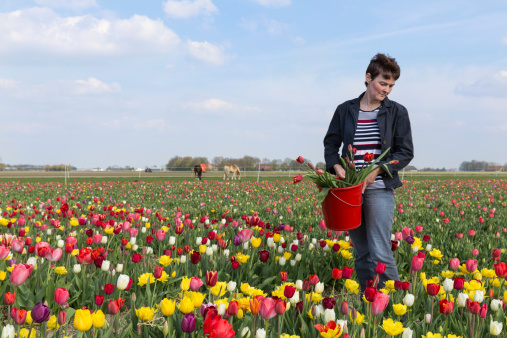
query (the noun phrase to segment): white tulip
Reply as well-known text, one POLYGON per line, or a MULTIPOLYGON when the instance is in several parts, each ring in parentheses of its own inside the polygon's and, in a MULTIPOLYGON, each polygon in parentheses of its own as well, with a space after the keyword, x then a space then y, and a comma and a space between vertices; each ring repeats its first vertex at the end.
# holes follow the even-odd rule
POLYGON ((290 265, 293 266, 297 265, 296 264, 296 260, 292 260, 291 258, 290 263, 290 265))
POLYGON ((395 234, 391 234, 391 240, 394 241, 395 239, 395 234))
POLYGON ((227 290, 230 292, 232 292, 236 289, 237 283, 233 281, 229 281, 231 282, 228 282, 227 286, 227 290))
POLYGON ((31 265, 36 269, 37 267, 37 258, 35 257, 31 257, 27 260, 26 264, 31 265))
POLYGON ((484 293, 480 290, 476 290, 474 295, 473 300, 474 301, 481 303, 484 299, 484 293))
POLYGON ((73 268, 73 272, 76 273, 82 272, 81 271, 81 265, 79 264, 74 264, 73 268))
POLYGON ((413 294, 408 294, 404 297, 403 302, 407 307, 412 307, 414 303, 415 298, 413 294))
POLYGON ((255 338, 265 338, 266 336, 266 332, 265 330, 261 328, 262 329, 257 329, 257 330, 255 338))
POLYGON ((116 272, 120 273, 121 272, 123 271, 123 264, 118 263, 116 267, 116 272))
POLYGON ((281 244, 285 243, 285 238, 283 237, 280 238, 280 243, 283 243, 281 244))
POLYGON ((454 283, 452 279, 446 278, 443 283, 443 285, 444 291, 449 292, 451 292, 454 288, 454 283))
POLYGON ((221 224, 225 224, 226 223, 226 219, 222 219, 221 222, 221 224))
POLYGON ((503 327, 503 323, 491 320, 490 325, 490 334, 494 336, 497 336, 501 334, 503 327))
POLYGON ((211 247, 207 247, 206 250, 205 254, 208 256, 212 256, 213 254, 213 249, 211 247))
POLYGON ((60 239, 59 241, 58 239, 57 245, 59 248, 63 248, 64 244, 65 245, 64 241, 60 239))
POLYGON ((52 229, 47 229, 47 235, 52 235, 52 229))
POLYGON ((299 301, 299 291, 296 291, 293 296, 293 297, 289 299, 290 303, 294 305, 298 303, 299 301))
POLYGON ((299 262, 300 261, 302 257, 301 254, 297 253, 295 257, 295 260, 299 262))
POLYGON ((270 249, 271 248, 274 246, 274 241, 272 237, 269 237, 267 240, 267 245, 270 249))
POLYGON ((314 245, 315 244, 311 243, 309 244, 309 248, 308 248, 310 251, 314 249, 314 245))
POLYGON ((136 237, 131 237, 130 239, 130 243, 132 246, 136 244, 136 237))
POLYGON ((130 281, 130 280, 129 276, 122 274, 121 273, 118 277, 117 282, 117 288, 121 291, 125 290, 127 287, 130 281))
POLYGON ((169 245, 175 245, 176 241, 176 238, 174 236, 170 236, 169 239, 169 245))
POLYGON ((416 253, 419 251, 419 247, 417 246, 413 246, 412 249, 413 252, 416 253))
POLYGON ((61 239, 61 235, 57 235, 56 238, 56 240, 60 240, 61 239))
POLYGON ((282 246, 279 246, 278 249, 278 253, 283 254, 284 252, 284 250, 282 246))
POLYGON ((318 282, 315 286, 315 292, 318 293, 322 293, 324 290, 324 283, 320 282, 318 282))
POLYGON ((139 250, 138 249, 138 245, 136 244, 132 246, 132 250, 135 251, 139 250))
POLYGON ((107 244, 108 239, 107 236, 103 236, 101 242, 101 244, 105 244, 103 245, 107 244))
POLYGON ((467 303, 467 299, 469 299, 469 296, 467 294, 463 293, 459 293, 457 299, 457 305, 460 307, 466 307, 467 303))
POLYGON ((335 321, 336 319, 336 315, 334 309, 325 309, 324 314, 324 322, 327 323, 330 321, 335 321))
POLYGON ((226 305, 224 304, 220 304, 218 307, 217 311, 218 315, 224 315, 226 310, 226 305))
POLYGON ((3 328, 1 338, 14 338, 15 336, 15 330, 14 326, 8 324, 3 328))
POLYGON ((316 238, 312 238, 311 244, 312 243, 313 244, 317 244, 317 239, 316 238))
POLYGON ((312 309, 312 313, 316 313, 314 315, 315 317, 319 317, 323 315, 324 314, 324 310, 323 306, 319 304, 320 305, 315 305, 312 309))
POLYGON ((280 266, 284 266, 286 262, 286 259, 283 257, 282 256, 279 260, 279 262, 280 266))
POLYGON ((110 261, 106 260, 105 259, 102 263, 101 268, 102 271, 107 271, 105 272, 109 271, 110 267, 110 261))
POLYGON ((428 252, 432 250, 432 245, 431 244, 427 244, 426 248, 426 252, 427 250, 428 252))
POLYGON ((230 253, 229 249, 225 249, 223 252, 224 256, 229 257, 230 253))
POLYGON ((202 237, 197 237, 196 240, 196 245, 201 245, 202 243, 202 237))
POLYGON ((214 244, 210 247, 212 247, 213 252, 217 252, 218 250, 218 245, 214 244))
POLYGON ((350 238, 349 236, 346 236, 344 240, 345 242, 349 242, 350 238))
POLYGON ((427 324, 431 324, 432 318, 431 314, 426 314, 425 317, 425 321, 427 324))
POLYGON ((297 280, 295 284, 296 289, 298 290, 302 290, 303 286, 303 281, 301 280, 297 280))
POLYGON ((341 327, 343 332, 346 333, 348 333, 347 322, 346 320, 336 320, 336 324, 341 326, 339 327, 341 327))
POLYGON ((187 257, 185 256, 181 256, 180 259, 180 263, 182 263, 182 264, 186 263, 186 261, 187 257))
POLYGON ((413 333, 413 329, 412 331, 409 327, 405 328, 402 334, 402 338, 412 338, 413 333))
POLYGON ((502 301, 498 299, 492 299, 490 305, 492 311, 497 312, 502 306, 502 301))
POLYGON ((206 219, 205 222, 206 225, 209 225, 209 219, 206 219))
POLYGON ((250 329, 248 327, 244 327, 242 331, 241 332, 241 337, 249 338, 250 336, 250 329))
POLYGON ((249 242, 247 241, 248 242, 244 242, 243 245, 243 249, 248 250, 249 246, 249 242))

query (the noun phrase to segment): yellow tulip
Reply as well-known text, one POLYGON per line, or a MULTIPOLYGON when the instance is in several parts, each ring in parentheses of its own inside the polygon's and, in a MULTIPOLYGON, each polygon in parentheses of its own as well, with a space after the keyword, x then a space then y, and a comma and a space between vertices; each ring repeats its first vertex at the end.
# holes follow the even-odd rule
POLYGON ((388 334, 391 336, 395 336, 401 334, 404 330, 403 324, 401 322, 397 322, 393 321, 394 320, 390 318, 383 320, 383 322, 382 329, 388 334))
POLYGON ((32 329, 29 336, 29 330, 25 328, 24 328, 20 330, 20 338, 36 338, 36 330, 32 328, 32 329))
POLYGON ((73 323, 75 328, 80 331, 83 332, 88 331, 91 327, 93 323, 93 317, 89 310, 85 310, 79 309, 75 312, 74 318, 74 322, 73 323))
POLYGON ((48 330, 53 330, 59 328, 60 326, 57 321, 57 317, 53 315, 54 316, 51 316, 47 323, 47 326, 48 330))
POLYGON ((93 316, 93 326, 96 328, 102 328, 105 323, 105 316, 103 312, 99 309, 98 312, 97 310, 93 316))
POLYGON ((180 287, 182 291, 188 291, 190 286, 190 283, 191 279, 185 276, 184 276, 181 282, 180 287))
POLYGON ((193 301, 194 308, 199 308, 202 304, 203 301, 205 297, 206 296, 201 293, 197 292, 193 292, 191 296, 191 300, 193 301))
POLYGON ((31 325, 33 321, 31 315, 31 311, 28 311, 27 314, 26 321, 25 319, 25 324, 31 325))
POLYGON ((4 281, 6 277, 6 272, 4 271, 0 271, 0 281, 4 281))
POLYGON ((190 313, 194 311, 194 306, 192 300, 188 297, 184 297, 180 302, 180 311, 185 314, 190 313))
POLYGON ((175 302, 166 298, 165 298, 161 301, 160 305, 161 311, 164 316, 170 316, 174 313, 175 309, 175 302))
POLYGON ((407 306, 403 304, 394 304, 393 307, 394 312, 399 316, 403 316, 406 312, 407 310, 407 306))
POLYGON ((164 255, 160 257, 159 262, 159 263, 165 267, 169 265, 173 260, 172 258, 166 255, 164 255))
POLYGON ((155 309, 147 307, 143 307, 137 310, 136 308, 136 316, 142 321, 149 321, 153 320, 154 314, 156 311, 155 309))
POLYGON ((256 248, 259 247, 262 241, 262 239, 260 238, 253 238, 252 241, 252 247, 256 248))

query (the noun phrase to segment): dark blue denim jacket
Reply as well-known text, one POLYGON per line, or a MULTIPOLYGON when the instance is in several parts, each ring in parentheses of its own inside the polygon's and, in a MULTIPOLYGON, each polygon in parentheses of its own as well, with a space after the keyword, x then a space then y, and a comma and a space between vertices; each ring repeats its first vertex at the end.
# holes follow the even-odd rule
MULTIPOLYGON (((394 189, 402 185, 397 172, 407 166, 414 157, 411 129, 408 113, 405 107, 394 101, 389 100, 386 96, 383 102, 377 118, 380 131, 382 154, 386 149, 391 148, 389 152, 378 164, 386 164, 393 177, 391 178, 387 173, 381 174, 386 188, 394 189), (386 163, 397 159, 399 163, 392 165, 386 163)), ((357 125, 360 104, 360 100, 364 94, 364 92, 358 98, 347 101, 338 106, 331 121, 328 131, 324 139, 324 152, 326 164, 326 170, 331 173, 335 174, 333 166, 341 163, 339 150, 342 145, 341 157, 345 158, 348 153, 348 144, 352 146, 357 125)))

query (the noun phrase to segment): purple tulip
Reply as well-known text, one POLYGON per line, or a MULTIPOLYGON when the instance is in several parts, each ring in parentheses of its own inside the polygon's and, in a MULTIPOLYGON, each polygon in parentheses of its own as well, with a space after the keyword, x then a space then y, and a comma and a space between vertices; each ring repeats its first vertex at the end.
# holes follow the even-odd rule
POLYGON ((183 332, 192 333, 195 329, 196 323, 196 319, 194 314, 185 314, 185 315, 182 320, 181 324, 181 328, 183 332))
POLYGON ((282 232, 285 228, 285 225, 284 224, 280 224, 279 227, 279 228, 282 232))
POLYGON ((405 239, 408 244, 412 244, 416 241, 415 240, 412 236, 407 236, 406 239, 405 239))
POLYGON ((240 238, 237 234, 235 237, 234 235, 233 244, 236 246, 240 245, 242 243, 240 238))
POLYGON ((43 322, 48 320, 50 317, 50 309, 41 302, 37 303, 37 305, 36 303, 31 312, 31 316, 34 322, 39 324, 43 322))
POLYGON ((16 259, 12 259, 8 262, 8 266, 10 267, 17 264, 17 260, 16 259))

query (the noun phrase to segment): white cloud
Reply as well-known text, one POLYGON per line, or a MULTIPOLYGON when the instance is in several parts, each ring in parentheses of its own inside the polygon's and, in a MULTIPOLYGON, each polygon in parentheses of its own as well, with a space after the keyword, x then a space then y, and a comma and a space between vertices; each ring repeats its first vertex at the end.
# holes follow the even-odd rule
POLYGON ((258 20, 248 20, 243 18, 239 26, 253 33, 258 30, 262 30, 272 35, 279 35, 283 33, 283 31, 287 30, 288 26, 287 24, 268 18, 262 15, 258 20))
POLYGON ((291 0, 252 0, 255 2, 263 6, 268 7, 283 7, 287 6, 291 4, 291 0))
POLYGON ((9 79, 1 79, 0 77, 0 88, 3 89, 17 89, 20 82, 18 81, 13 80, 9 79))
POLYGON ((30 8, 7 13, 0 13, 0 54, 34 52, 52 55, 74 55, 78 56, 138 54, 166 53, 172 51, 180 41, 177 35, 160 20, 153 20, 145 16, 135 15, 128 19, 100 19, 90 15, 67 17, 63 17, 48 8, 30 8))
POLYGON ((493 97, 505 97, 505 93, 507 93, 507 71, 501 71, 497 73, 490 76, 483 77, 474 81, 456 86, 456 93, 462 95, 476 97, 482 96, 493 97))
POLYGON ((193 1, 187 0, 177 1, 173 0, 169 0, 164 3, 164 10, 169 17, 178 18, 188 18, 193 16, 204 15, 210 15, 218 13, 218 8, 213 4, 211 0, 197 0, 193 1))
POLYGON ((79 9, 98 6, 97 5, 95 0, 35 0, 35 1, 38 5, 51 7, 56 8, 64 8, 79 9))
POLYGON ((297 36, 293 38, 292 41, 297 44, 304 45, 306 42, 307 41, 303 38, 299 36, 297 36))
POLYGON ((192 109, 198 113, 203 113, 210 112, 217 115, 243 115, 249 112, 257 112, 260 110, 258 108, 246 106, 242 106, 219 99, 215 98, 211 98, 200 102, 189 103, 184 105, 183 107, 188 109, 192 109))
POLYGON ((76 80, 73 84, 73 92, 78 95, 101 94, 105 94, 118 92, 122 91, 120 85, 116 83, 107 84, 95 78, 91 77, 86 80, 76 80))
POLYGON ((204 62, 213 65, 221 65, 225 63, 230 57, 225 54, 221 47, 217 46, 206 41, 202 42, 188 40, 186 46, 187 54, 190 58, 204 62))

